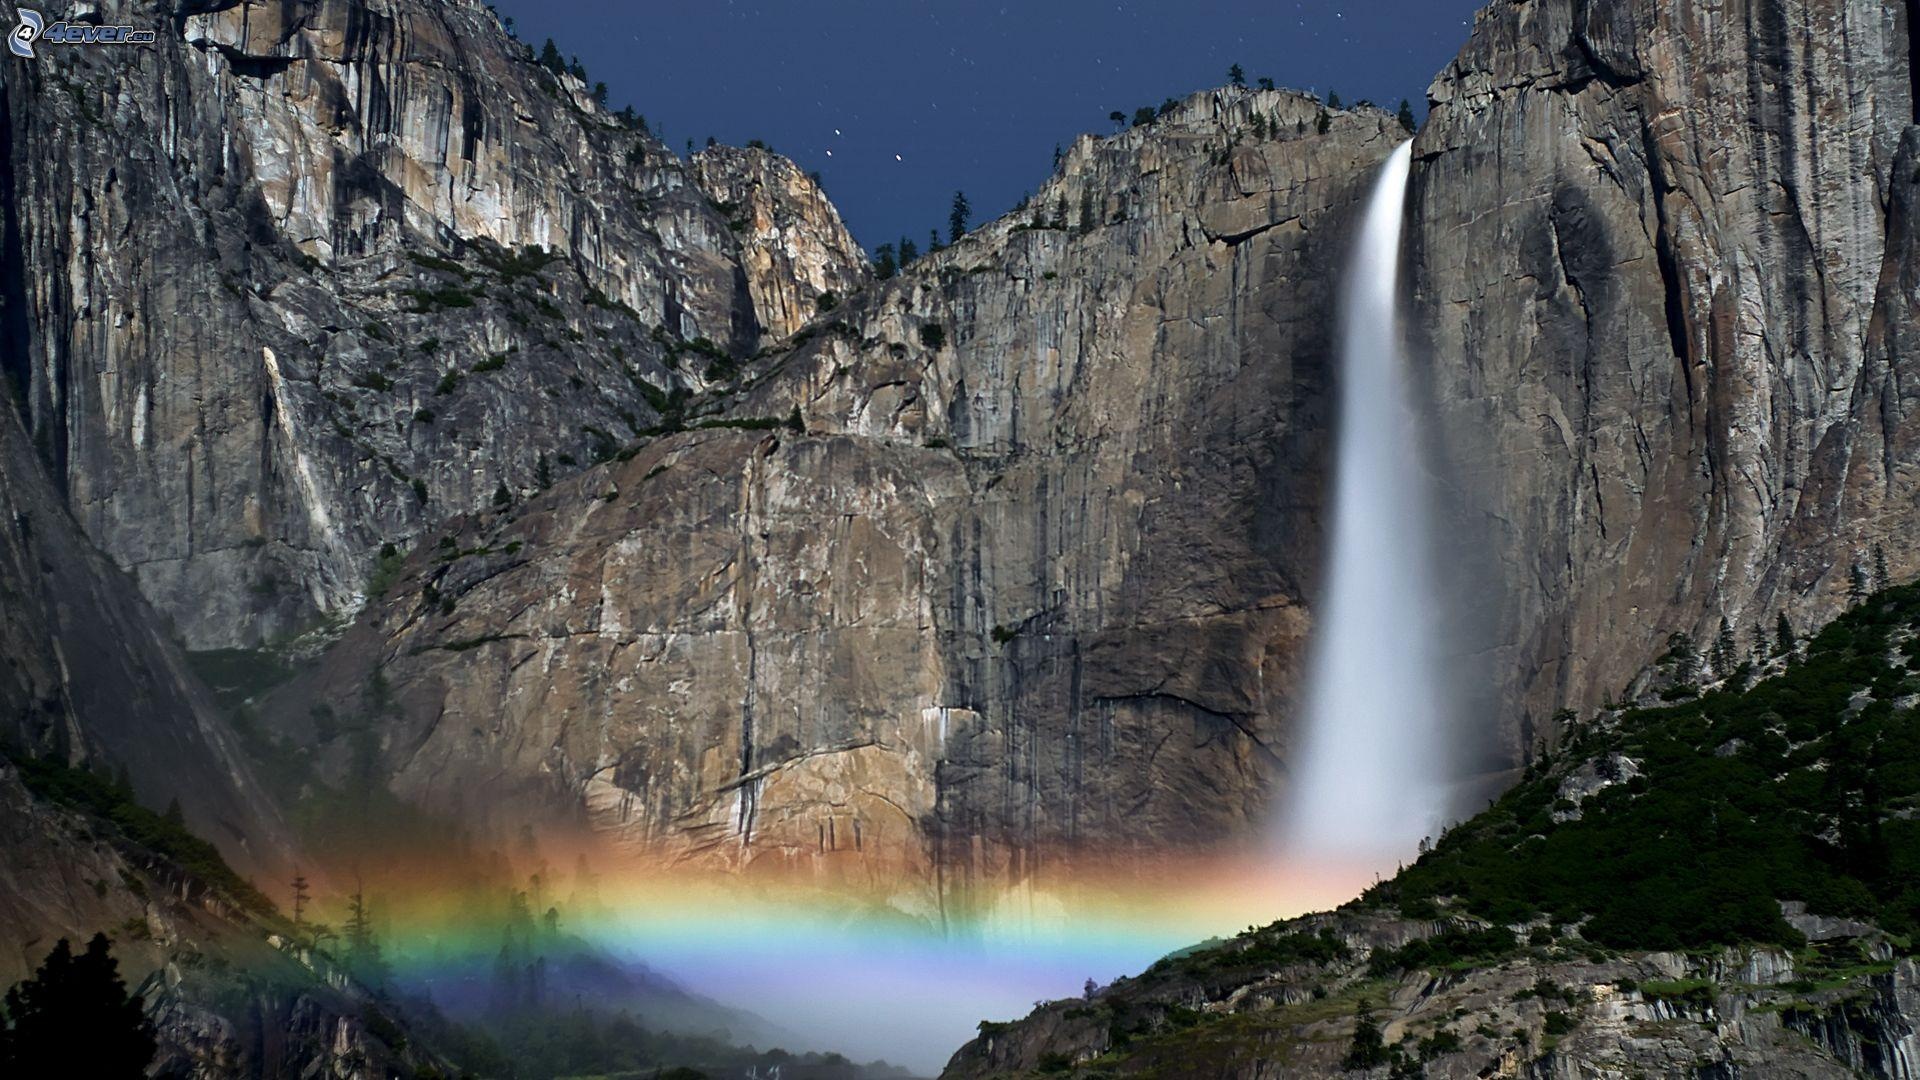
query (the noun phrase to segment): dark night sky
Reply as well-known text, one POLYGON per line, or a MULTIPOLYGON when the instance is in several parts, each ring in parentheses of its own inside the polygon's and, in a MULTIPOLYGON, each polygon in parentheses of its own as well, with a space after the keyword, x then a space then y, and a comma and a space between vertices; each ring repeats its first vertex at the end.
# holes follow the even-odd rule
POLYGON ((822 178, 858 240, 869 248, 907 234, 924 246, 929 228, 944 227, 953 190, 967 191, 979 223, 1007 210, 1048 175, 1053 148, 1084 131, 1111 131, 1107 115, 1223 83, 1229 64, 1240 62, 1250 79, 1271 76, 1279 85, 1394 105, 1408 97, 1422 114, 1425 87, 1465 42, 1476 0, 675 0, 493 0, 535 48, 548 36, 611 88, 611 105, 633 104, 677 151, 710 135, 736 145, 758 137, 822 178))

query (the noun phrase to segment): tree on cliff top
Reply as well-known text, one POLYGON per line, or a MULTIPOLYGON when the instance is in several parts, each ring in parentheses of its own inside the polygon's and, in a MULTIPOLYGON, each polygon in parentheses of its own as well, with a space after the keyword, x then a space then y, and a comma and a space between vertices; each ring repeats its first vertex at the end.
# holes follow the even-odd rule
POLYGON ((142 1078, 156 1048, 152 1025, 145 1017, 140 999, 128 994, 104 933, 94 935, 83 955, 75 957, 66 938, 59 940, 32 978, 15 985, 5 996, 5 1024, 0 1026, 0 1074, 23 1076, 57 1076, 84 1075, 110 1080, 142 1078))
POLYGON ((1235 63, 1230 66, 1228 73, 1229 84, 1238 87, 1245 87, 1246 81, 1244 70, 1240 64, 1235 63))
POLYGON ((971 211, 971 206, 963 191, 956 191, 952 202, 949 221, 949 230, 950 242, 957 242, 967 233, 971 211))

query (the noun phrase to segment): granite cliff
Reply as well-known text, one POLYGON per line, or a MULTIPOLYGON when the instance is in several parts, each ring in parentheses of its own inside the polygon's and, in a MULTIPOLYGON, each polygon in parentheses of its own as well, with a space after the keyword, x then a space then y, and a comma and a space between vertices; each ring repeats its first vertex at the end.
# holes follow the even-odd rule
MULTIPOLYGON (((336 779, 369 763, 343 731, 370 732, 379 779, 402 797, 490 836, 586 826, 617 843, 702 867, 787 869, 868 891, 929 922, 1074 853, 1191 851, 1254 833, 1284 772, 1318 565, 1331 384, 1328 331, 1350 209, 1403 131, 1384 112, 1328 110, 1304 94, 1225 88, 1170 103, 1152 124, 1074 142, 1028 205, 879 282, 815 183, 766 150, 714 147, 681 161, 631 112, 609 112, 582 79, 544 66, 472 0, 197 0, 166 8, 97 3, 101 17, 163 20, 157 47, 0 68, 1 343, 38 454, 75 519, 189 648, 272 646, 317 660, 258 706, 273 737, 336 779)), ((1913 388, 1915 136, 1907 12, 1859 0, 1679 4, 1637 0, 1496 0, 1432 90, 1433 115, 1417 139, 1409 255, 1459 596, 1459 668, 1492 732, 1472 767, 1492 776, 1558 735, 1564 714, 1646 691, 1645 670, 1672 633, 1713 631, 1829 616, 1876 545, 1896 578, 1913 572, 1913 388)))
POLYGON ((1878 547, 1895 580, 1915 573, 1916 457, 1913 277, 1915 166, 1911 6, 1847 0, 1776 0, 1704 4, 1627 0, 1498 0, 1481 12, 1468 45, 1431 86, 1432 112, 1417 141, 1412 217, 1417 332, 1432 360, 1430 396, 1449 445, 1452 516, 1504 589, 1480 594, 1509 743, 1530 752, 1560 708, 1586 710, 1645 689, 1635 678, 1675 631, 1706 643, 1726 618, 1744 650, 1783 613, 1801 628, 1831 618, 1878 547))
POLYGON ((790 331, 819 292, 858 284, 866 263, 813 182, 758 150, 708 154, 692 169, 649 133, 644 117, 603 109, 580 78, 540 66, 479 2, 91 3, 96 19, 160 25, 158 45, 130 50, 77 50, 0 70, 0 153, 5 159, 5 368, 26 403, 35 439, 87 535, 123 566, 192 649, 279 643, 357 610, 383 544, 408 542, 431 521, 486 504, 502 486, 519 492, 655 422, 672 394, 702 387, 713 358, 747 354, 790 331))
MULTIPOLYGON (((784 348, 744 364, 738 379, 690 404, 681 432, 648 432, 606 463, 528 501, 458 518, 416 548, 386 597, 267 709, 290 739, 325 743, 309 719, 317 706, 377 715, 394 790, 434 811, 496 833, 524 820, 580 825, 675 861, 726 868, 784 869, 878 893, 895 907, 932 921, 1065 851, 1200 849, 1257 830, 1285 746, 1315 564, 1328 357, 1326 320, 1349 207, 1404 131, 1378 110, 1329 113, 1303 94, 1225 90, 1189 97, 1146 127, 1076 142, 1028 206, 821 313, 784 348)), ((337 741, 321 750, 338 770, 351 756, 337 741)))

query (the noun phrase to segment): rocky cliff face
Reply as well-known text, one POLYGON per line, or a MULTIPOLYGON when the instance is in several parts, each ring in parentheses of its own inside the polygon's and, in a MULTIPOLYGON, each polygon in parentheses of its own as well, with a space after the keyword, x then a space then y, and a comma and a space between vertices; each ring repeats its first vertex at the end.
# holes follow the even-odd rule
MULTIPOLYGON (((0 740, 11 748, 106 772, 125 771, 137 797, 153 808, 177 800, 186 818, 248 872, 275 873, 290 856, 291 840, 274 802, 255 781, 238 738, 222 719, 126 576, 89 545, 44 476, 15 415, 0 415, 0 740)), ((0 916, 0 926, 17 927, 21 922, 0 916)))
MULTIPOLYGON (((283 640, 357 608, 381 546, 410 540, 426 522, 528 490, 653 423, 673 391, 703 388, 712 359, 745 354, 786 331, 817 288, 842 288, 865 271, 843 263, 856 248, 810 181, 760 154, 702 170, 754 210, 733 223, 638 117, 603 110, 579 80, 542 69, 478 2, 184 3, 165 15, 156 47, 63 51, 56 62, 8 64, 0 76, 4 288, 0 300, 6 369, 29 407, 34 435, 88 535, 119 562, 194 649, 283 640)), ((107 21, 154 22, 148 5, 93 4, 107 21)))
POLYGON ((790 869, 876 891, 927 919, 1073 848, 1162 850, 1211 844, 1256 829, 1285 743, 1315 567, 1328 364, 1327 320, 1348 209, 1403 133, 1380 112, 1322 114, 1309 97, 1222 90, 1193 97, 1149 128, 1077 142, 1032 204, 819 317, 694 417, 695 430, 648 440, 528 504, 464 519, 420 546, 390 596, 271 708, 286 732, 310 741, 312 707, 355 687, 359 711, 386 711, 385 759, 397 790, 435 810, 500 831, 528 817, 590 825, 617 840, 703 865, 790 869), (384 706, 367 688, 393 687, 384 706))
MULTIPOLYGON (((1379 112, 1332 112, 1294 93, 1224 90, 1193 96, 1147 127, 1077 143, 1028 207, 877 283, 828 202, 791 164, 759 150, 712 149, 683 164, 633 116, 606 112, 579 80, 544 69, 472 0, 183 3, 155 48, 0 67, 0 337, 38 449, 79 522, 193 648, 279 642, 376 602, 321 663, 273 703, 274 725, 348 767, 315 705, 377 719, 384 773, 409 798, 496 832, 530 815, 705 865, 780 865, 871 886, 924 916, 1072 849, 1184 849, 1252 832, 1284 767, 1318 552, 1330 385, 1328 334, 1349 209, 1402 132, 1379 112)), ((1905 11, 1859 0, 1679 5, 1642 0, 1498 0, 1434 88, 1410 206, 1416 335, 1426 350, 1465 645, 1508 754, 1525 752, 1558 711, 1620 695, 1670 634, 1830 613, 1855 559, 1911 574, 1914 483, 1914 109, 1905 11)))
POLYGON ((1830 974, 1783 950, 1730 950, 1704 955, 1638 953, 1596 960, 1569 955, 1388 979, 1369 970, 1368 960, 1446 931, 1448 925, 1351 914, 1293 920, 1160 965, 1136 979, 1123 979, 1089 999, 1052 1002, 1014 1024, 982 1023, 982 1035, 958 1052, 942 1075, 950 1080, 981 1078, 1203 1075, 1231 1080, 1271 1080, 1299 1076, 1478 1078, 1553 1080, 1613 1076, 1729 1076, 1773 1078, 1905 1077, 1920 1044, 1920 968, 1877 933, 1863 942, 1819 919, 1802 919, 1835 954, 1874 972, 1807 989, 1830 974), (1355 1033, 1367 1024, 1379 1033, 1380 1055, 1366 1063, 1354 1057, 1355 1033), (1275 953, 1298 949, 1303 956, 1275 961, 1275 953))
POLYGON ((1418 328, 1432 357, 1431 395, 1449 440, 1459 532, 1483 544, 1505 593, 1486 605, 1511 740, 1526 748, 1554 710, 1616 699, 1673 631, 1707 642, 1726 616, 1744 647, 1782 611, 1802 627, 1831 615, 1848 590, 1850 568, 1881 547, 1895 579, 1912 575, 1916 501, 1913 336, 1911 88, 1909 5, 1833 0, 1683 4, 1641 1, 1498 0, 1479 15, 1470 43, 1432 86, 1433 112, 1418 141, 1413 203, 1418 328))
POLYGON ((754 310, 764 336, 784 340, 814 318, 818 311, 863 285, 870 277, 867 259, 846 230, 836 209, 814 181, 788 160, 758 147, 738 148, 715 145, 692 158, 692 175, 740 237, 739 261, 754 310))

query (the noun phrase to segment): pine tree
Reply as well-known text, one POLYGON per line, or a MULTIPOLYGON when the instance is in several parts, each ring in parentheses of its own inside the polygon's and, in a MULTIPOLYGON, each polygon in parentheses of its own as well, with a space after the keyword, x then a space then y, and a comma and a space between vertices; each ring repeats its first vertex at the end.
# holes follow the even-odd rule
POLYGON ((1230 66, 1228 73, 1228 82, 1235 87, 1245 87, 1246 81, 1244 70, 1240 64, 1236 63, 1230 66))
POLYGON ((1260 90, 1267 91, 1272 91, 1276 89, 1275 83, 1273 79, 1269 77, 1262 77, 1258 79, 1258 86, 1260 90))
POLYGON ((387 967, 373 927, 371 910, 360 887, 356 888, 349 900, 349 917, 341 933, 346 946, 346 962, 349 969, 363 984, 375 989, 381 988, 387 980, 387 967))
POLYGON ((931 229, 929 238, 928 253, 930 254, 942 250, 943 246, 939 238, 938 229, 931 229))
POLYGON ((1326 102, 1328 109, 1340 109, 1343 105, 1337 92, 1330 91, 1326 102))
POLYGON ((1264 140, 1267 133, 1265 116, 1256 112, 1253 116, 1251 126, 1253 135, 1256 140, 1264 140))
POLYGON ((1715 674, 1723 678, 1731 674, 1738 662, 1738 655, 1736 639, 1728 620, 1723 617, 1713 648, 1715 674))
POLYGON ((1700 672, 1700 656, 1690 635, 1683 632, 1677 632, 1670 635, 1668 642, 1668 650, 1659 660, 1660 665, 1668 669, 1670 676, 1670 686, 1676 688, 1692 684, 1700 672))
POLYGON ((1784 612, 1777 613, 1775 633, 1775 656, 1783 656, 1790 655, 1795 649, 1795 636, 1788 618, 1784 612))
POLYGON ((1117 129, 1125 127, 1127 118, 1124 112, 1116 110, 1109 114, 1109 120, 1115 124, 1117 129))
POLYGON ((543 452, 537 459, 535 474, 536 484, 542 490, 551 487, 553 480, 552 468, 548 456, 543 452))
POLYGON ((1415 132, 1417 125, 1409 100, 1403 98, 1399 106, 1397 117, 1400 123, 1408 133, 1415 132))
POLYGON ((295 927, 299 927, 303 924, 306 905, 310 899, 309 882, 296 866, 296 872, 290 884, 292 893, 292 916, 295 927))
POLYGON ((166 822, 185 829, 184 815, 178 797, 170 798, 162 816, 166 822))
POLYGON ((1324 135, 1328 133, 1331 127, 1331 118, 1329 113, 1323 109, 1319 113, 1316 125, 1316 129, 1319 134, 1324 135))
POLYGON ((512 496, 505 484, 501 481, 492 496, 492 504, 496 507, 505 507, 511 504, 512 496))
POLYGON ((5 995, 6 1038, 0 1041, 0 1075, 28 1077, 84 1076, 106 1080, 140 1080, 156 1049, 153 1026, 145 1017, 140 999, 128 994, 105 934, 95 934, 81 957, 74 957, 67 939, 60 939, 31 978, 13 986, 5 995))
POLYGON ((873 262, 875 276, 879 280, 887 280, 894 276, 898 270, 893 244, 882 244, 876 250, 873 262))
POLYGON ((956 243, 967 234, 971 211, 971 206, 963 191, 954 192, 949 219, 949 232, 950 242, 956 243))
POLYGON ((605 82, 595 82, 592 91, 592 99, 603 108, 607 106, 609 97, 609 88, 605 82))
POLYGON ((1848 600, 1851 605, 1857 605, 1863 602, 1870 591, 1870 584, 1867 573, 1861 563, 1856 559, 1851 565, 1849 571, 1848 600))
POLYGON ((1359 1003, 1354 1036, 1343 1066, 1349 1070, 1369 1070, 1387 1063, 1389 1056, 1381 1030, 1373 1018, 1371 1003, 1363 998, 1359 1003))
POLYGON ((1891 587, 1893 583, 1889 573, 1884 547, 1879 544, 1875 544, 1872 551, 1873 555, 1874 567, 1873 571, 1875 588, 1883 590, 1891 587))
POLYGON ((549 37, 544 42, 539 57, 539 64, 550 71, 557 75, 565 72, 565 63, 553 39, 549 37))
POLYGON ((1079 230, 1082 235, 1088 234, 1094 229, 1096 222, 1093 197, 1090 189, 1082 188, 1079 224, 1079 230))
POLYGON ((899 266, 903 269, 919 259, 919 253, 916 244, 910 239, 903 237, 898 245, 899 266))

